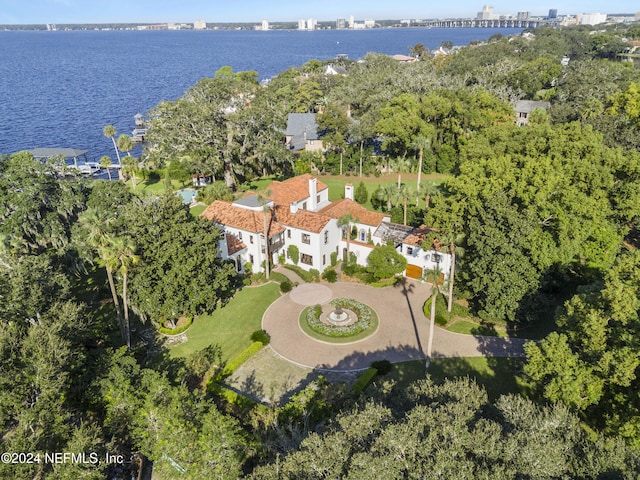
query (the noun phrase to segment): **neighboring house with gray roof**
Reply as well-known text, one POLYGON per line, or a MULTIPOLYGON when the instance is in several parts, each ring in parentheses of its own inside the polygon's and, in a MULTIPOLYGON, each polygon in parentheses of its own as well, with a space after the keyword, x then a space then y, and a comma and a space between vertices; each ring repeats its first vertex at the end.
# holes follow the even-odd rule
POLYGON ((528 124, 529 117, 532 111, 536 109, 540 109, 545 110, 550 106, 550 103, 545 101, 538 101, 520 100, 515 104, 516 120, 516 124, 520 126, 524 126, 528 124))
POLYGON ((286 142, 286 146, 294 153, 299 153, 304 150, 309 151, 323 151, 323 143, 318 134, 318 126, 316 122, 316 114, 312 113, 288 113, 287 128, 285 132, 286 142))

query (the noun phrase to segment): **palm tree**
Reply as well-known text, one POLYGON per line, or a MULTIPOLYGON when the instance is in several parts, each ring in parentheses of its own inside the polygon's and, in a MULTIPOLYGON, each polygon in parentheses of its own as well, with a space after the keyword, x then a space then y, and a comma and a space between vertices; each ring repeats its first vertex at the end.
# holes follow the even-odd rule
POLYGON ((134 157, 128 156, 123 159, 122 170, 123 174, 129 175, 131 177, 132 181, 133 190, 135 191, 136 187, 136 178, 135 174, 137 169, 137 159, 134 157))
POLYGON ((406 227, 407 223, 407 200, 412 194, 411 190, 404 184, 401 184, 399 188, 396 189, 397 198, 401 199, 403 204, 403 223, 406 227))
POLYGON ((447 310, 451 313, 453 300, 453 292, 455 269, 456 259, 456 255, 460 256, 464 256, 464 249, 459 246, 464 237, 464 234, 451 232, 443 234, 440 239, 443 245, 446 245, 451 256, 451 262, 448 283, 448 305, 447 310))
POLYGON ((431 197, 438 192, 438 186, 432 182, 428 181, 423 184, 421 189, 425 195, 425 217, 430 207, 430 201, 431 197))
POLYGON ((100 158, 99 164, 104 168, 106 168, 108 174, 109 180, 111 180, 110 167, 112 164, 111 158, 109 156, 105 155, 100 158))
POLYGON ((130 137, 125 134, 123 134, 118 137, 117 142, 117 147, 118 149, 127 153, 128 161, 128 170, 131 175, 133 188, 135 191, 136 187, 136 171, 138 166, 137 163, 137 159, 131 156, 130 151, 134 148, 134 144, 130 137))
POLYGON ((430 295, 431 299, 430 312, 430 319, 429 332, 426 355, 427 355, 426 365, 427 371, 429 367, 432 355, 432 348, 435 325, 436 308, 437 296, 439 292, 438 285, 440 274, 440 269, 438 268, 426 272, 426 279, 430 281, 431 285, 431 290, 430 295))
POLYGON ((378 198, 380 200, 385 200, 386 202, 387 211, 390 211, 392 207, 392 200, 396 195, 396 191, 397 187, 393 184, 388 184, 383 186, 379 189, 378 198))
POLYGON ((265 274, 267 281, 270 277, 270 258, 269 245, 268 226, 267 213, 270 213, 269 199, 268 196, 272 193, 268 190, 262 194, 258 194, 258 201, 262 204, 263 216, 263 230, 265 246, 265 274))
POLYGON ((115 127, 112 125, 108 125, 103 128, 103 133, 105 137, 110 138, 111 138, 116 154, 118 160, 118 164, 121 161, 118 148, 116 143, 115 136, 117 135, 117 131, 115 127))
POLYGON ((112 242, 107 230, 108 226, 113 219, 100 210, 89 208, 79 217, 79 222, 86 233, 85 242, 98 253, 98 264, 105 267, 114 305, 116 310, 120 331, 123 342, 126 341, 123 318, 113 276, 113 272, 117 269, 117 264, 110 248, 112 242))
POLYGON ((418 206, 419 200, 420 187, 421 175, 423 164, 423 157, 424 151, 430 149, 431 145, 430 139, 421 135, 416 138, 412 144, 413 148, 417 149, 419 153, 418 174, 417 180, 416 201, 416 206, 418 206))
POLYGON ((118 237, 112 239, 108 248, 112 266, 116 266, 117 269, 122 276, 123 286, 122 293, 124 316, 124 321, 123 325, 124 337, 125 342, 128 348, 131 348, 129 315, 128 300, 128 274, 131 269, 140 263, 141 260, 139 256, 135 254, 136 247, 132 240, 127 237, 118 237))
POLYGON ((341 216, 337 221, 337 226, 341 228, 346 228, 346 233, 347 255, 346 261, 345 263, 349 264, 350 254, 350 227, 351 223, 357 223, 358 219, 354 217, 350 212, 341 216))
POLYGON ((401 181, 401 174, 404 172, 408 172, 411 168, 411 161, 403 156, 403 157, 396 158, 393 162, 392 168, 398 171, 398 176, 397 185, 400 189, 401 181))

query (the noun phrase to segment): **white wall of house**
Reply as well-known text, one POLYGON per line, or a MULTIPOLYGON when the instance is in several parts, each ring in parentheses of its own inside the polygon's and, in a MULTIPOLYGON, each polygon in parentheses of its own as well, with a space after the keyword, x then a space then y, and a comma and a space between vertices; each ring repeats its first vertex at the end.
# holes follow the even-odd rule
POLYGON ((405 244, 402 244, 399 251, 407 260, 408 264, 420 266, 424 270, 433 270, 437 268, 444 274, 445 278, 449 277, 451 262, 451 256, 445 253, 432 250, 426 251, 419 247, 405 244), (435 260, 439 257, 439 262, 435 260))
MULTIPOLYGON (((373 245, 363 244, 358 243, 351 241, 349 245, 349 251, 354 253, 356 257, 356 264, 363 266, 368 266, 367 257, 374 247, 373 245)), ((343 258, 343 254, 346 247, 346 240, 343 239, 341 247, 341 252, 339 258, 341 261, 343 258)))
MULTIPOLYGON (((316 269, 321 272, 325 270, 330 264, 330 257, 332 252, 335 252, 340 243, 339 230, 334 219, 331 219, 320 233, 311 232, 297 228, 286 226, 284 251, 287 252, 290 245, 294 245, 298 248, 300 256, 298 265, 305 270, 316 269)), ((291 259, 287 259, 287 263, 292 263, 291 259)))

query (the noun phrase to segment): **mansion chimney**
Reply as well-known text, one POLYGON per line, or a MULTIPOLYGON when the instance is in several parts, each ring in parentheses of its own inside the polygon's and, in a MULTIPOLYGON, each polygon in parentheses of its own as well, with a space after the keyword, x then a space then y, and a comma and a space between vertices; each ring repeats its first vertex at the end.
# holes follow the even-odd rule
POLYGON ((318 203, 317 200, 317 179, 312 177, 313 178, 309 178, 308 184, 309 186, 308 191, 309 189, 309 206, 308 210, 316 212, 318 203))
POLYGON ((345 185, 345 190, 344 197, 353 201, 354 199, 354 188, 353 184, 349 183, 348 183, 346 184, 345 185))

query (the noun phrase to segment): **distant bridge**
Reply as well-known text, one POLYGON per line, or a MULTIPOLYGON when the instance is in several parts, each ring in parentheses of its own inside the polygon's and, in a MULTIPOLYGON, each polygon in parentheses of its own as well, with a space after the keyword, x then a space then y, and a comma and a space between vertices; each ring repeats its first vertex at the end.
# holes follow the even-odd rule
POLYGON ((546 23, 541 20, 526 20, 510 19, 492 20, 470 19, 445 19, 443 20, 430 20, 426 22, 426 25, 430 27, 449 28, 534 28, 546 23))

